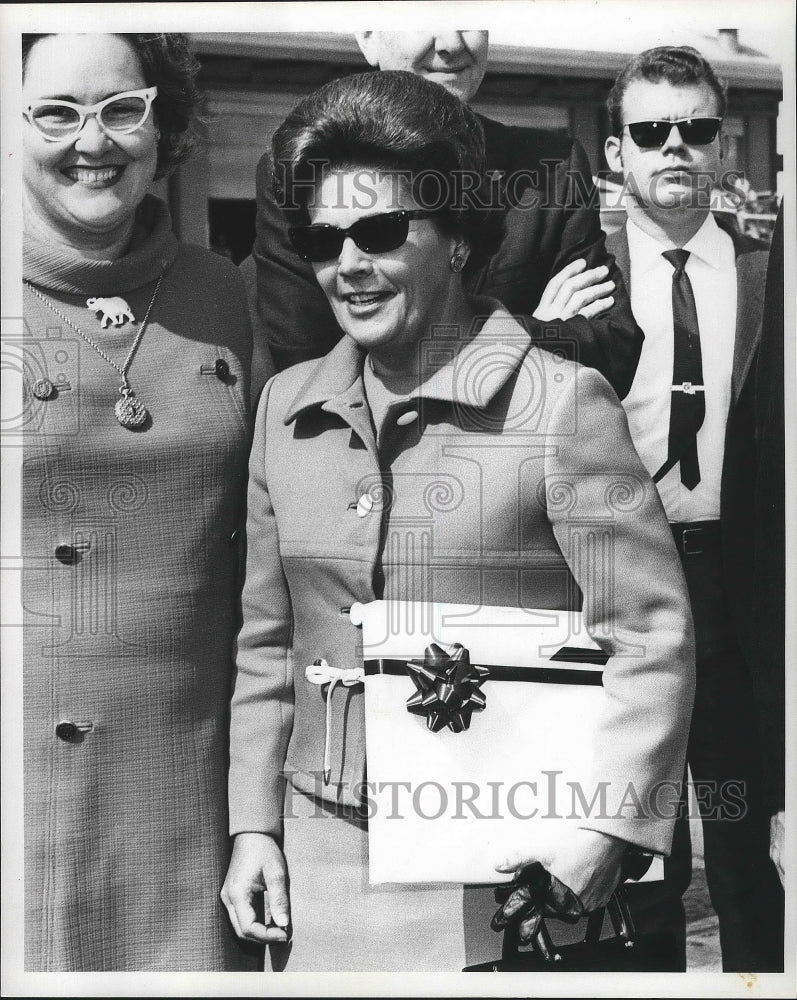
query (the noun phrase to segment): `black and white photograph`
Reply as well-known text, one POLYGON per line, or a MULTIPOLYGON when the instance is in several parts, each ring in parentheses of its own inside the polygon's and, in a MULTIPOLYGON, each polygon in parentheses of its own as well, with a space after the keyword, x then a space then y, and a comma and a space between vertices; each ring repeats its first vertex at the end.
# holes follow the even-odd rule
POLYGON ((2 672, 2 996, 332 996, 793 997, 797 989, 794 705, 797 692, 797 445, 795 11, 789 0, 495 0, 0 5, 2 248, 2 672))

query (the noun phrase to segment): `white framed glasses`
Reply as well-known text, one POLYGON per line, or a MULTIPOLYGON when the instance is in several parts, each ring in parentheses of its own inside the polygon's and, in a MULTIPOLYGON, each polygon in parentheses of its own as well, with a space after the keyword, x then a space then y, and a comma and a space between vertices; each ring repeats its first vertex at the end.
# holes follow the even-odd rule
POLYGON ((82 130, 88 117, 93 114, 101 128, 109 134, 128 134, 139 128, 147 119, 154 99, 157 95, 157 86, 143 89, 115 94, 93 105, 84 105, 62 100, 42 99, 33 102, 23 109, 23 115, 33 128, 46 140, 56 142, 75 138, 82 130))

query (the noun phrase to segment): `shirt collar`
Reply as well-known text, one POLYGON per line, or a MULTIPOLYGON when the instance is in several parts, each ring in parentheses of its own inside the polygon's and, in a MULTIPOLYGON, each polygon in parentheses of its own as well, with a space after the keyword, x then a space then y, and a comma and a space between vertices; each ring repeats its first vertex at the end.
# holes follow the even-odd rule
MULTIPOLYGON (((464 347, 454 339, 435 338, 435 349, 451 353, 451 358, 434 373, 418 390, 416 396, 482 409, 488 406, 518 368, 532 343, 528 331, 496 300, 482 297, 474 300, 476 317, 487 317, 464 347), (500 346, 500 362, 496 351, 500 346)), ((285 425, 289 424, 305 411, 319 405, 331 412, 338 411, 342 405, 359 407, 366 401, 362 376, 365 354, 349 337, 345 337, 313 368, 308 378, 292 402, 284 419, 285 425)))
MULTIPOLYGON (((713 214, 709 212, 700 228, 690 240, 684 245, 684 249, 715 270, 734 266, 735 254, 732 238, 718 226, 713 214)), ((662 254, 665 249, 671 249, 673 245, 660 242, 645 232, 629 218, 626 224, 629 251, 635 274, 640 275, 650 270, 662 262, 662 254)))
POLYGON ((720 270, 734 265, 735 257, 733 242, 730 236, 719 227, 713 215, 709 213, 700 229, 683 247, 714 270, 720 270))

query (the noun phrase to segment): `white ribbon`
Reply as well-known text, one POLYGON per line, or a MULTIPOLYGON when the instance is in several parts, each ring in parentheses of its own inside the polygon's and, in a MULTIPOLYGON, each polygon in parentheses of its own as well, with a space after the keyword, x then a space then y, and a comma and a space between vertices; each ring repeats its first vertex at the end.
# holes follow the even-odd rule
POLYGON ((323 772, 325 785, 329 783, 331 772, 330 758, 331 718, 331 700, 334 687, 339 683, 346 687, 350 687, 363 682, 365 675, 362 667, 342 668, 333 667, 323 658, 305 667, 305 677, 308 682, 319 686, 328 685, 326 697, 324 768, 323 772))

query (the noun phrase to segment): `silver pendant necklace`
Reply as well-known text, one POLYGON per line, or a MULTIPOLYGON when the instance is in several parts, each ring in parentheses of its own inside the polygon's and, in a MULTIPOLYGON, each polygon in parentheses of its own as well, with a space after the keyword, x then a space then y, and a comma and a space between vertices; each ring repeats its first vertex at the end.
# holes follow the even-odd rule
MULTIPOLYGON (((120 398, 115 405, 115 416, 120 425, 130 429, 139 428, 145 423, 149 415, 148 410, 136 397, 129 383, 127 374, 143 337, 156 298, 164 276, 163 272, 159 277, 145 315, 123 365, 116 364, 94 340, 78 327, 29 281, 24 282, 32 292, 106 361, 122 377, 122 383, 119 389, 120 398)), ((87 302, 87 308, 97 311, 96 303, 101 300, 90 298, 87 302)), ((133 319, 132 313, 126 303, 119 299, 125 307, 128 315, 133 319)))

